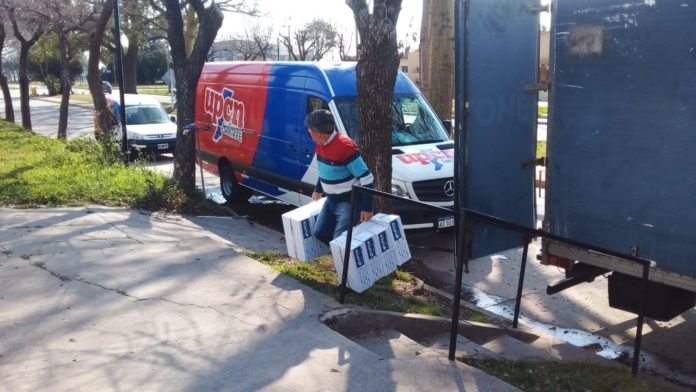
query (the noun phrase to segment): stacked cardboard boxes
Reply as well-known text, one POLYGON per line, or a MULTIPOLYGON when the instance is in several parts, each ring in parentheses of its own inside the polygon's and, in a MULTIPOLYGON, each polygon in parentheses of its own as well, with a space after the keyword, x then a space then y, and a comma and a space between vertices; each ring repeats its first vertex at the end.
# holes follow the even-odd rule
POLYGON ((283 225, 286 241, 289 256, 302 261, 310 261, 315 259, 320 256, 327 254, 331 250, 326 245, 316 239, 312 234, 316 220, 325 200, 323 197, 320 201, 312 202, 282 215, 283 225))
MULTIPOLYGON (((402 224, 399 216, 395 215, 376 214, 370 221, 361 224, 354 228, 350 249, 350 256, 347 281, 347 286, 357 292, 362 292, 371 286, 378 280, 394 271, 400 265, 408 261, 411 257, 402 224)), ((342 280, 342 276, 347 236, 347 232, 343 234, 331 242, 331 251, 337 273, 339 284, 342 280)))

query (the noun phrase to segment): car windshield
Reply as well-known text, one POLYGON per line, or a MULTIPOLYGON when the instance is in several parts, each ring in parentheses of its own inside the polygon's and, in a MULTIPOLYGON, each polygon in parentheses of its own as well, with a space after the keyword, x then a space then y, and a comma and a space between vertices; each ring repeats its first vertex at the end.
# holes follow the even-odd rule
POLYGON ((165 123, 169 121, 169 118, 164 110, 161 106, 131 105, 127 105, 125 109, 126 114, 127 124, 131 125, 148 124, 165 123))
MULTIPOLYGON (((401 146, 449 141, 450 139, 441 123, 420 94, 403 94, 394 96, 392 107, 392 146, 401 146)), ((343 97, 334 99, 343 123, 349 136, 358 143, 359 140, 359 127, 356 101, 356 97, 343 97)))

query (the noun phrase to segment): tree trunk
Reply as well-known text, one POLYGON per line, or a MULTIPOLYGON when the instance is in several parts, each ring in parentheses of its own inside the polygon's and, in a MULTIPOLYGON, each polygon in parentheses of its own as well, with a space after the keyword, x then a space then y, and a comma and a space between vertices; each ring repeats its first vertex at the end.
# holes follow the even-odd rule
POLYGON ((33 34, 31 39, 27 40, 21 33, 14 13, 14 9, 10 9, 9 15, 13 30, 14 35, 20 43, 20 50, 18 75, 20 90, 20 102, 22 118, 22 125, 26 130, 31 130, 31 119, 29 99, 28 57, 29 50, 43 34, 43 30, 39 29, 33 34))
POLYGON ((424 0, 423 15, 421 29, 420 58, 420 71, 421 89, 436 113, 441 119, 448 119, 452 117, 454 93, 454 70, 455 66, 454 51, 454 0, 424 0))
POLYGON ((27 68, 28 66, 28 56, 29 46, 21 42, 20 50, 19 67, 18 74, 19 72, 20 101, 22 121, 22 125, 25 129, 30 130, 32 129, 29 99, 29 81, 27 68))
MULTIPOLYGON (((14 110, 7 79, 3 72, 2 62, 2 58, 0 56, 0 87, 2 90, 5 107, 5 119, 10 122, 14 123, 15 119, 14 114, 14 110)), ((2 53, 4 46, 6 35, 3 20, 0 20, 0 53, 2 53)))
POLYGON ((69 71, 69 64, 68 49, 67 36, 65 32, 59 32, 59 45, 61 68, 60 80, 62 93, 59 111, 58 131, 57 138, 61 140, 67 140, 67 130, 68 112, 71 89, 71 83, 69 71))
POLYGON ((198 31, 198 25, 197 21, 196 14, 192 8, 188 8, 186 15, 184 34, 185 39, 186 55, 189 56, 193 49, 198 31))
POLYGON ((111 120, 109 115, 99 70, 100 54, 101 45, 107 25, 113 11, 113 4, 114 0, 107 0, 96 22, 94 30, 90 37, 89 46, 89 54, 87 72, 87 79, 95 110, 95 138, 106 146, 110 140, 111 120))
POLYGON ((196 87, 209 50, 222 24, 223 14, 215 2, 204 9, 202 1, 190 0, 201 11, 198 15, 199 29, 194 43, 187 56, 186 38, 184 34, 184 24, 178 0, 164 0, 167 11, 167 18, 169 23, 167 34, 172 53, 173 67, 177 84, 177 138, 173 177, 178 184, 187 192, 195 191, 195 132, 188 132, 184 135, 184 127, 194 122, 196 99, 196 87))
MULTIPOLYGON (((184 190, 191 191, 195 189, 195 152, 196 132, 182 133, 185 126, 195 121, 195 111, 197 76, 195 79, 176 73, 177 87, 176 95, 177 101, 177 136, 176 151, 173 176, 184 190)), ((202 68, 198 72, 199 76, 202 68)))
MULTIPOLYGON (((399 63, 398 48, 395 27, 401 5, 401 0, 375 2, 373 15, 367 14, 367 6, 364 0, 347 0, 348 4, 353 10, 360 37, 360 57, 356 66, 358 114, 361 133, 359 142, 363 157, 374 177, 374 188, 390 194, 392 173, 391 134, 393 94, 399 63)), ((375 198, 374 210, 386 212, 391 211, 391 199, 375 198)))
POLYGON ((425 80, 430 77, 429 64, 430 48, 430 27, 432 24, 432 0, 423 0, 423 4, 421 22, 420 40, 419 45, 419 66, 418 70, 419 74, 419 89, 428 100, 429 96, 427 88, 430 84, 429 80, 425 80))
POLYGON ((140 43, 134 41, 129 39, 129 45, 123 59, 123 67, 124 93, 131 94, 137 94, 137 63, 140 43))
POLYGON ((14 123, 15 121, 14 110, 11 96, 8 84, 8 81, 5 75, 0 71, 0 87, 2 90, 5 107, 5 120, 14 123))

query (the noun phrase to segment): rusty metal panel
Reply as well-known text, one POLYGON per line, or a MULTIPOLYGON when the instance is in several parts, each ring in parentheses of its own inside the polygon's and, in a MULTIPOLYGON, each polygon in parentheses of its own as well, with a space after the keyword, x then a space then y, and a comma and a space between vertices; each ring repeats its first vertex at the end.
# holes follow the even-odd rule
POLYGON ((637 250, 641 257, 656 261, 658 268, 696 277, 696 131, 696 0, 666 1, 558 0, 555 4, 552 32, 552 82, 550 122, 547 151, 548 157, 545 227, 555 234, 625 253, 637 250))

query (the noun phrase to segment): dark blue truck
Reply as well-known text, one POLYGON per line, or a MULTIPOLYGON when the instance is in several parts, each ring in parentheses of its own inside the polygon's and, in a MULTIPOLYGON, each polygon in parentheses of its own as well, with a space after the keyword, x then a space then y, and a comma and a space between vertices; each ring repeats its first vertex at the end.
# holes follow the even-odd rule
MULTIPOLYGON (((459 205, 529 227, 535 227, 534 181, 537 99, 538 89, 549 88, 549 106, 544 217, 541 225, 546 232, 624 254, 638 256, 651 262, 645 316, 660 320, 669 320, 696 305, 696 0, 665 1, 647 0, 557 0, 552 5, 550 85, 538 84, 539 2, 530 0, 466 1, 466 20, 461 20, 459 62, 465 65, 457 71, 464 133, 458 137, 458 157, 459 205)), ((638 313, 643 303, 642 268, 639 263, 551 240, 543 240, 541 263, 565 267, 569 282, 577 283, 608 275, 610 306, 638 313)), ((473 257, 519 246, 519 235, 487 227, 474 227, 473 257)))

